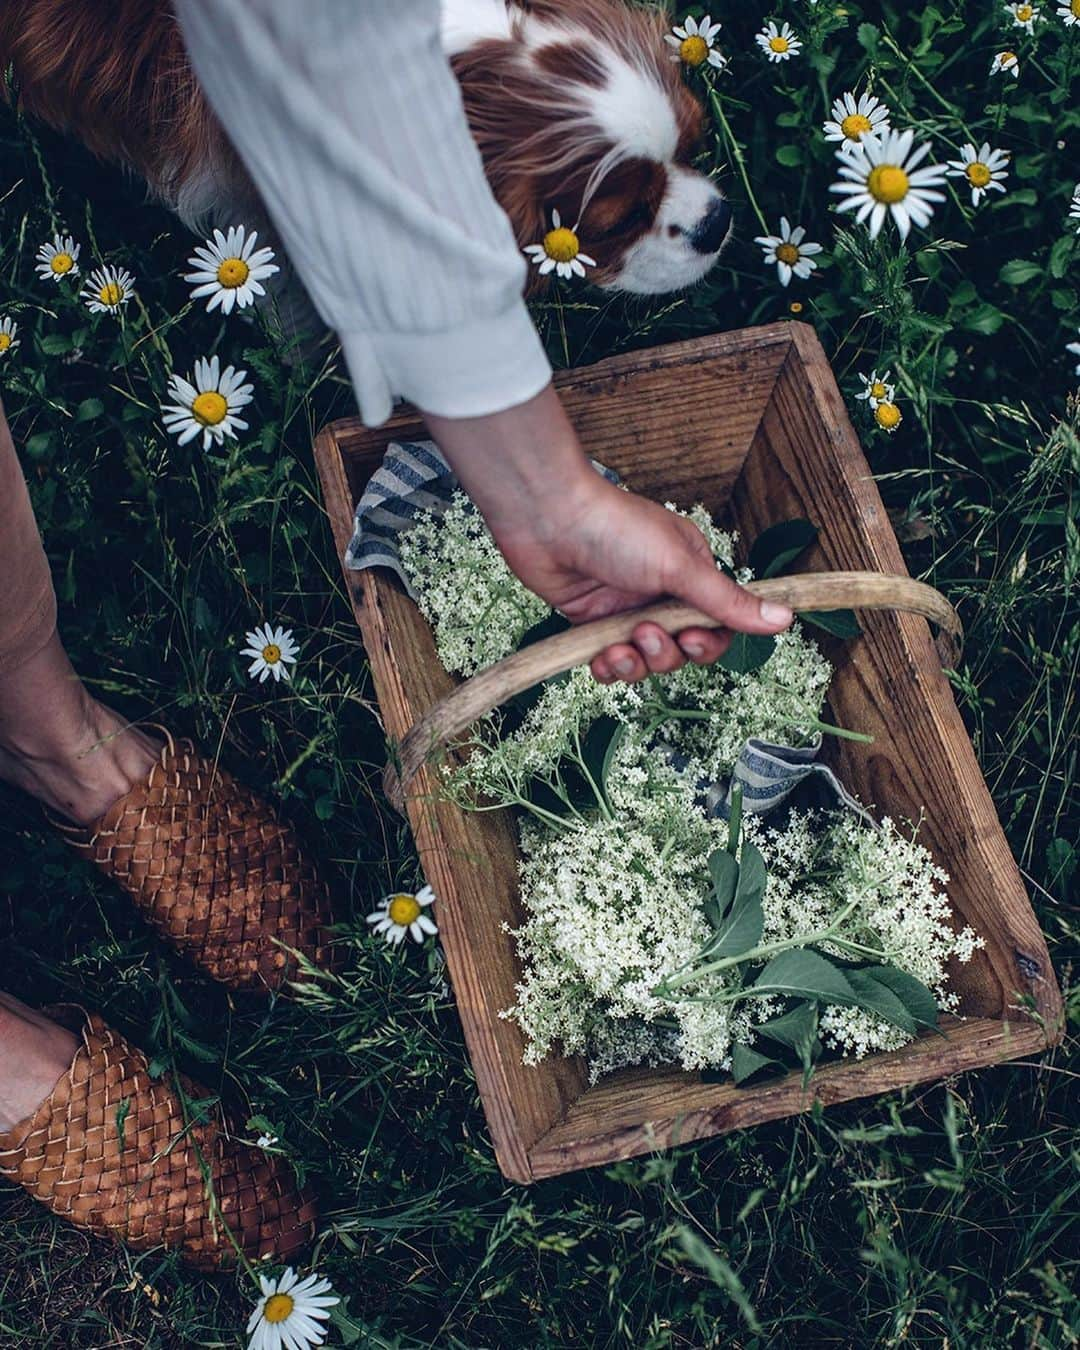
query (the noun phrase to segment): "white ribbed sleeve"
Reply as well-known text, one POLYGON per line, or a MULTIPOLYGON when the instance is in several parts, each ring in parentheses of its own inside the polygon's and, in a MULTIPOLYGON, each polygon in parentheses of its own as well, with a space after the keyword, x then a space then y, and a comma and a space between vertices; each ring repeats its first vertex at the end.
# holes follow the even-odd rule
POLYGON ((448 417, 478 416, 508 409, 540 392, 550 379, 549 364, 522 298, 526 265, 505 214, 491 193, 466 120, 459 89, 439 43, 440 0, 176 0, 175 6, 199 82, 251 174, 300 277, 324 320, 339 334, 365 423, 376 425, 389 416, 393 395, 405 396, 425 410, 448 417))

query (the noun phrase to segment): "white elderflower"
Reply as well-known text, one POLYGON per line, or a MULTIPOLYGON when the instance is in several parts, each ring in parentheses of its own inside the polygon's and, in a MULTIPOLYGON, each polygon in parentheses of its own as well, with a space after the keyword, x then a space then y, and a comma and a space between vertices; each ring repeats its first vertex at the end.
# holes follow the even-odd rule
POLYGON ((998 53, 993 57, 990 67, 990 73, 1004 75, 1011 74, 1014 79, 1018 79, 1019 69, 1018 57, 1014 52, 1006 50, 998 53))
POLYGON ((179 444, 184 445, 202 434, 202 449, 207 450, 214 444, 221 445, 226 438, 235 439, 238 430, 247 430, 250 424, 237 415, 238 411, 252 401, 254 385, 244 382, 247 370, 236 370, 231 364, 222 371, 218 356, 196 359, 193 375, 193 383, 175 374, 170 376, 168 392, 177 402, 162 406, 163 422, 167 432, 177 435, 179 444))
POLYGON ((291 1266, 276 1281, 260 1274, 259 1279, 262 1295, 256 1305, 247 1324, 248 1350, 304 1350, 324 1343, 330 1308, 341 1301, 334 1293, 330 1281, 313 1273, 301 1281, 291 1266))
POLYGON ((1006 12, 1012 19, 1014 25, 1029 33, 1033 31, 1035 23, 1041 19, 1041 12, 1026 0, 1022 0, 1018 3, 1006 3, 1005 8, 1006 12))
POLYGON ((574 227, 563 227, 559 210, 552 209, 552 227, 545 235, 541 243, 526 246, 523 251, 537 267, 540 275, 547 275, 553 271, 560 277, 568 279, 574 276, 585 277, 585 266, 596 266, 595 259, 581 251, 579 238, 574 227))
POLYGON ((272 673, 275 682, 292 679, 288 665, 296 663, 300 648, 293 638, 293 630, 280 627, 274 629, 267 623, 263 626, 245 634, 248 647, 241 651, 241 655, 252 658, 249 675, 253 679, 257 678, 263 684, 272 673))
POLYGON ((400 560, 424 615, 433 628, 440 661, 449 672, 468 676, 514 651, 526 631, 551 613, 546 603, 527 589, 510 570, 478 512, 463 492, 456 490, 446 511, 440 518, 428 512, 418 514, 412 527, 398 538, 400 560))
POLYGON ((890 131, 880 138, 869 134, 852 150, 838 154, 840 182, 832 184, 829 190, 845 197, 837 206, 838 211, 857 211, 858 222, 869 221, 870 238, 876 238, 890 213, 902 239, 906 239, 912 225, 925 226, 933 215, 933 203, 946 200, 944 194, 935 189, 945 181, 945 168, 935 164, 919 167, 931 150, 928 142, 914 149, 914 131, 900 132, 890 131))
POLYGON ((776 22, 770 20, 764 29, 756 35, 755 40, 770 62, 775 63, 789 60, 801 51, 802 41, 786 21, 778 28, 776 22))
POLYGON ((426 936, 437 935, 438 929, 433 919, 424 911, 434 903, 435 895, 431 885, 426 885, 415 894, 395 893, 384 897, 374 912, 368 915, 366 921, 373 926, 373 933, 383 936, 389 945, 399 945, 408 934, 415 942, 422 943, 426 936))
POLYGON ((773 235, 757 237, 754 241, 763 247, 765 265, 776 265, 780 282, 786 288, 793 274, 801 279, 806 279, 817 266, 814 256, 822 251, 822 245, 805 240, 805 228, 801 226, 792 229, 786 217, 780 217, 780 236, 773 235))
POLYGON ((18 324, 9 317, 4 317, 0 322, 0 359, 8 356, 19 346, 18 331, 18 324))
MULTIPOLYGON (((1074 342, 1066 345, 1066 349, 1069 353, 1080 356, 1080 342, 1074 342)), ((1074 372, 1077 377, 1080 377, 1080 364, 1078 364, 1074 372)))
POLYGON ((135 294, 133 275, 127 270, 105 265, 91 273, 81 293, 81 297, 86 303, 90 313, 112 313, 118 315, 135 294))
POLYGON ((35 269, 42 280, 52 280, 58 284, 64 276, 74 276, 79 273, 78 260, 81 248, 71 235, 63 236, 56 234, 51 241, 40 246, 36 256, 38 261, 35 269))
POLYGON ((863 385, 862 391, 856 395, 857 399, 867 401, 872 409, 876 408, 880 402, 893 402, 895 395, 895 388, 890 381, 891 371, 886 371, 881 375, 875 370, 868 376, 860 373, 859 378, 863 385))
POLYGON ((235 308, 242 309, 253 303, 256 297, 266 294, 261 283, 280 270, 273 260, 276 254, 269 246, 256 250, 257 232, 249 232, 241 225, 231 227, 227 234, 215 228, 213 237, 197 248, 188 262, 195 270, 184 276, 184 280, 195 285, 192 300, 209 297, 206 308, 209 312, 218 306, 226 316, 235 308))
POLYGON ((1067 4, 1060 4, 1056 11, 1057 16, 1063 19, 1064 23, 1067 27, 1080 25, 1080 0, 1068 0, 1067 4))
POLYGON ((947 161, 949 177, 964 178, 970 187, 973 206, 978 206, 983 196, 990 191, 1005 192, 1004 182, 1008 175, 1009 152, 992 148, 985 141, 977 151, 973 144, 967 143, 962 147, 960 160, 947 161))
POLYGON ((707 15, 700 21, 689 15, 680 26, 675 26, 671 32, 665 35, 664 41, 674 49, 672 59, 696 68, 706 63, 722 70, 727 64, 727 60, 714 45, 714 40, 722 26, 720 22, 712 23, 711 16, 707 15))
POLYGON ((856 100, 854 93, 849 91, 835 100, 832 106, 832 119, 824 123, 825 140, 841 142, 841 149, 846 150, 856 147, 867 134, 883 135, 889 129, 890 111, 875 95, 865 92, 856 100))

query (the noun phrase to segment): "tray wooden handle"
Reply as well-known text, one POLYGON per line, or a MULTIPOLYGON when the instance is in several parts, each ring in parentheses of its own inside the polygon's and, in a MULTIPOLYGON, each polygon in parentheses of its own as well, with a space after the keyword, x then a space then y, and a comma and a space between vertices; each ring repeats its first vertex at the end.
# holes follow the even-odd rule
MULTIPOLYGON (((614 643, 629 641, 633 631, 643 620, 655 623, 673 635, 689 627, 716 627, 715 619, 679 601, 665 601, 577 626, 518 651, 467 680, 433 706, 413 726, 401 742, 396 763, 388 764, 383 785, 393 805, 402 811, 406 792, 420 767, 468 727, 512 697, 539 682, 586 663, 614 643)), ((905 611, 920 615, 937 624, 951 642, 945 649, 950 656, 958 651, 963 629, 955 609, 935 588, 909 577, 870 572, 827 572, 795 575, 750 582, 745 588, 762 599, 780 602, 797 611, 822 611, 845 608, 905 611)))

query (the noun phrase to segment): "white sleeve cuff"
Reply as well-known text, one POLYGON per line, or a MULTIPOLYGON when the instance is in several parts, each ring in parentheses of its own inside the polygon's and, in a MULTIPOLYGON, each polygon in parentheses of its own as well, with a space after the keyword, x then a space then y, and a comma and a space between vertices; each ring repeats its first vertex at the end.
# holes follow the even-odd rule
POLYGON ((361 418, 367 426, 378 426, 390 416, 395 392, 425 411, 449 418, 478 417, 503 411, 536 396, 551 380, 551 366, 524 301, 518 301, 505 313, 437 333, 338 332, 360 406, 361 418))

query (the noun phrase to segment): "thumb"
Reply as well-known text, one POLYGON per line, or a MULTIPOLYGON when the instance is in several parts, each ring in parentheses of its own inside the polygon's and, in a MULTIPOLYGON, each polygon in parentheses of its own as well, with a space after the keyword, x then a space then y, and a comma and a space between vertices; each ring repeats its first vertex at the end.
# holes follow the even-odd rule
POLYGON ((672 575, 668 589, 673 596, 692 605, 713 617, 719 625, 738 631, 755 634, 772 634, 788 627, 794 619, 793 611, 785 605, 761 600, 720 571, 708 548, 697 550, 691 546, 683 560, 683 565, 672 575))

